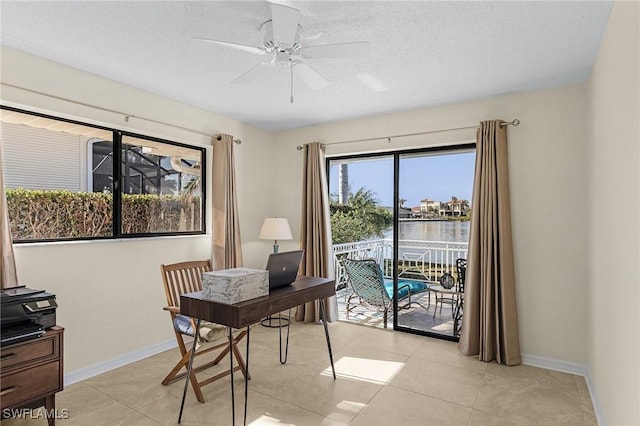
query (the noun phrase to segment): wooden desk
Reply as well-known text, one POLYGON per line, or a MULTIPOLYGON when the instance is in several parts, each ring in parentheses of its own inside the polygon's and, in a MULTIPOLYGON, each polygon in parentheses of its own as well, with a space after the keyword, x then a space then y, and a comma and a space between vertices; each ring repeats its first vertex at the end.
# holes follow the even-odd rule
POLYGON ((42 337, 6 346, 0 350, 0 356, 2 391, 0 393, 0 408, 3 410, 23 408, 36 408, 44 405, 46 411, 45 415, 50 426, 54 425, 57 414, 55 406, 55 393, 63 390, 63 328, 55 325, 45 333, 42 337))
MULTIPOLYGON (((327 278, 307 277, 298 277, 292 285, 273 290, 266 296, 230 305, 204 299, 201 292, 189 293, 180 296, 180 313, 197 319, 196 336, 201 320, 228 326, 229 341, 232 345, 232 328, 240 329, 247 326, 246 346, 246 360, 244 421, 246 425, 247 401, 247 391, 249 371, 249 359, 250 325, 257 323, 263 318, 315 300, 319 299, 328 351, 334 379, 336 378, 327 324, 325 320, 326 312, 323 299, 335 295, 335 281, 327 278)), ((196 343, 194 338, 191 360, 188 367, 178 423, 181 422, 188 382, 192 367, 196 343)), ((232 420, 235 425, 235 416, 233 368, 233 356, 230 356, 232 409, 232 420)))

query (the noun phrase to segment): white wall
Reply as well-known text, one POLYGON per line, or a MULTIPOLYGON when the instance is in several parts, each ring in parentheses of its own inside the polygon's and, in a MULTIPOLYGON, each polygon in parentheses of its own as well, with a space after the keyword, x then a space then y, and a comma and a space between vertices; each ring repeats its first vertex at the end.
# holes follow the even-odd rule
MULTIPOLYGON (((523 122, 518 128, 509 127, 509 162, 518 310, 522 353, 527 355, 567 363, 569 368, 584 366, 586 362, 587 317, 586 232, 586 100, 586 85, 577 85, 558 89, 508 95, 472 102, 341 122, 277 133, 277 155, 288 167, 279 169, 278 182, 291 182, 296 184, 279 185, 276 195, 279 215, 289 217, 294 228, 298 229, 301 198, 302 154, 295 149, 296 145, 314 141, 328 143, 339 141, 476 125, 481 120, 500 118, 507 120, 518 118, 523 122)), ((475 131, 468 130, 393 140, 389 145, 386 140, 370 142, 326 146, 327 155, 437 145, 475 140, 475 131)))
POLYGON ((588 221, 589 239, 588 243, 589 331, 588 358, 591 382, 596 386, 600 407, 596 407, 600 424, 613 425, 640 425, 640 179, 640 87, 639 2, 616 2, 612 11, 604 38, 601 44, 590 82, 589 137, 588 221))
MULTIPOLYGON (((55 293, 60 307, 57 311, 58 323, 65 327, 65 373, 81 379, 83 372, 99 371, 101 367, 115 359, 122 359, 173 339, 169 317, 161 308, 166 305, 159 269, 159 264, 210 257, 211 237, 201 236, 157 238, 120 241, 100 241, 15 245, 15 253, 20 283, 55 293)), ((270 242, 257 240, 257 235, 264 216, 271 213, 272 198, 271 169, 273 165, 272 134, 236 121, 17 51, 2 47, 2 82, 70 99, 213 134, 221 132, 231 134, 243 141, 235 150, 242 240, 246 266, 263 267, 271 250, 270 242)), ((133 118, 127 123, 121 115, 102 111, 3 86, 2 91, 3 104, 109 126, 200 146, 211 147, 210 138, 133 118)), ((211 152, 208 148, 208 163, 211 164, 211 152)))

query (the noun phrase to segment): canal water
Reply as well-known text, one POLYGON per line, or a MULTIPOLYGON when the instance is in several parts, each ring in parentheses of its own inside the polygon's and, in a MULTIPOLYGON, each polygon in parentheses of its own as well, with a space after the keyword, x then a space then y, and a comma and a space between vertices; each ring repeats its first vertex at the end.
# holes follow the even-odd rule
MULTIPOLYGON (((417 240, 436 241, 459 242, 468 242, 470 221, 437 221, 401 220, 399 223, 399 240, 417 240)), ((393 238, 392 227, 384 232, 384 238, 393 238)))

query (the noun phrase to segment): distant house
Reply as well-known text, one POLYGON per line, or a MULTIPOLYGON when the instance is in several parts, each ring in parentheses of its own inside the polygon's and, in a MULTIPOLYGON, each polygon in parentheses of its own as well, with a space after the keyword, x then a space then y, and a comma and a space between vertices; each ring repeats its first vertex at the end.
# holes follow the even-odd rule
POLYGON ((470 210, 469 206, 468 201, 464 200, 452 199, 452 200, 442 203, 443 208, 442 211, 442 215, 447 216, 466 216, 470 210))
POLYGON ((452 197, 452 200, 444 202, 427 199, 421 200, 419 210, 419 212, 414 212, 414 217, 420 217, 424 218, 428 217, 451 216, 467 216, 470 210, 469 203, 467 200, 462 200, 452 197))
POLYGON ((442 202, 428 199, 423 199, 425 200, 421 200, 420 205, 421 217, 428 217, 439 216, 444 215, 442 210, 443 210, 442 202))

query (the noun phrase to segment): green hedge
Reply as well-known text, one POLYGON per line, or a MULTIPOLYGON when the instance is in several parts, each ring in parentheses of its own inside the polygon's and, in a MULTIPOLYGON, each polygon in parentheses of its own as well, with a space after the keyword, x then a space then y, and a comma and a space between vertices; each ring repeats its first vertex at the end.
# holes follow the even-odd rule
MULTIPOLYGON (((6 190, 7 202, 13 240, 55 239, 87 237, 103 237, 112 235, 112 193, 91 193, 60 190, 32 190, 19 188, 6 190)), ((122 233, 127 234, 163 232, 195 231, 200 230, 200 198, 191 196, 122 194, 122 233)))

